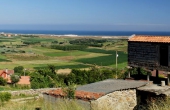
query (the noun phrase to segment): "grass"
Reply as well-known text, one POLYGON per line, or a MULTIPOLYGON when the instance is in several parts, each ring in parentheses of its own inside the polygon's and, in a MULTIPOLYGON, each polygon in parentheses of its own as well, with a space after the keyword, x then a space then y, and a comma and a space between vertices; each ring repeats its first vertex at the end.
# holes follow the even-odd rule
POLYGON ((29 37, 27 38, 22 38, 23 41, 36 41, 43 42, 41 41, 49 42, 53 41, 53 39, 41 38, 33 38, 29 37))
MULTIPOLYGON (((86 64, 94 64, 102 66, 113 66, 116 62, 116 52, 114 51, 109 51, 98 49, 89 49, 85 51, 87 51, 100 53, 104 53, 106 54, 105 56, 101 56, 89 58, 84 58, 75 60, 76 62, 80 62, 86 64)), ((119 63, 118 67, 121 68, 126 66, 127 64, 127 54, 123 52, 118 52, 119 56, 117 59, 118 59, 118 65, 119 63)))
POLYGON ((30 87, 26 86, 26 87, 18 85, 17 84, 14 88, 13 85, 7 85, 5 86, 0 86, 0 91, 8 91, 8 90, 12 91, 19 90, 23 90, 30 89, 30 87))
POLYGON ((165 100, 164 100, 161 98, 157 98, 151 101, 147 101, 149 102, 147 104, 143 104, 139 105, 139 109, 142 110, 170 110, 170 99, 168 98, 165 100))
POLYGON ((16 37, 6 38, 0 38, 0 40, 5 40, 8 42, 1 42, 3 46, 4 45, 9 46, 9 48, 2 48, 1 47, 0 52, 14 49, 16 51, 23 50, 27 53, 26 54, 22 54, 12 53, 10 50, 9 54, 0 54, 0 61, 1 69, 7 68, 12 69, 17 66, 24 66, 24 68, 37 68, 46 67, 47 64, 51 64, 56 66, 57 69, 63 68, 71 68, 69 69, 76 68, 88 68, 90 64, 91 65, 95 64, 101 66, 106 66, 115 67, 115 50, 119 51, 118 54, 119 54, 118 61, 118 68, 122 68, 126 66, 127 64, 127 53, 126 55, 127 49, 127 41, 117 40, 111 40, 105 44, 103 45, 109 45, 105 48, 106 47, 100 48, 88 48, 82 51, 77 50, 73 51, 65 51, 47 48, 48 47, 41 47, 41 44, 32 45, 26 46, 24 46, 20 48, 16 48, 15 44, 22 44, 21 40, 22 41, 26 40, 33 41, 40 41, 41 43, 45 43, 50 44, 52 40, 53 41, 56 40, 60 42, 70 42, 68 41, 75 38, 50 37, 46 38, 40 37, 39 38, 35 38, 27 37, 29 38, 24 37, 20 37, 14 38, 16 37), (10 41, 14 41, 11 45, 10 41))
POLYGON ((11 60, 8 60, 7 57, 1 54, 0 55, 0 62, 11 62, 11 60))
POLYGON ((21 94, 21 93, 18 95, 12 96, 11 99, 15 99, 22 98, 35 97, 39 95, 37 94, 32 95, 30 94, 31 95, 25 94, 21 94))
POLYGON ((89 54, 89 52, 77 51, 61 51, 59 52, 48 52, 44 53, 44 55, 54 57, 59 56, 57 57, 66 56, 78 56, 85 55, 89 54))
POLYGON ((6 56, 9 60, 10 59, 21 61, 29 61, 34 60, 32 61, 39 60, 46 60, 50 59, 46 56, 39 55, 30 53, 31 54, 6 54, 6 56))
POLYGON ((55 103, 51 103, 47 102, 42 99, 37 99, 39 100, 28 101, 23 103, 15 102, 8 102, 3 106, 0 107, 0 110, 35 110, 35 108, 41 108, 41 110, 85 110, 85 108, 84 108, 77 103, 73 100, 69 101, 69 100, 60 101, 55 103))

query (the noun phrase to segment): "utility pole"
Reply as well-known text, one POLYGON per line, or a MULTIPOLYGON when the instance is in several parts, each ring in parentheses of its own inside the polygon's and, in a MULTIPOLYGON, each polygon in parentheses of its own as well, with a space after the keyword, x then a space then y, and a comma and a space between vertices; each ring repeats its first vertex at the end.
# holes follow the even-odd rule
POLYGON ((117 78, 117 56, 118 58, 117 50, 116 52, 116 80, 117 78))
POLYGON ((25 73, 26 69, 24 69, 24 75, 25 77, 25 73))

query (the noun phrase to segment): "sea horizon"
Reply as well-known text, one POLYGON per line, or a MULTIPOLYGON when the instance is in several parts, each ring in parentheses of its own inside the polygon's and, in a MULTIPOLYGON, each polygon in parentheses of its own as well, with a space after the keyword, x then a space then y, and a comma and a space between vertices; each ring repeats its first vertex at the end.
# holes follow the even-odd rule
POLYGON ((170 36, 170 32, 166 31, 165 32, 163 31, 84 31, 80 30, 82 31, 79 30, 75 31, 77 30, 70 31, 72 30, 0 30, 0 33, 4 33, 19 34, 38 34, 53 35, 70 35, 85 36, 129 36, 134 34, 139 35, 150 35, 161 36, 159 35, 164 36, 170 36))

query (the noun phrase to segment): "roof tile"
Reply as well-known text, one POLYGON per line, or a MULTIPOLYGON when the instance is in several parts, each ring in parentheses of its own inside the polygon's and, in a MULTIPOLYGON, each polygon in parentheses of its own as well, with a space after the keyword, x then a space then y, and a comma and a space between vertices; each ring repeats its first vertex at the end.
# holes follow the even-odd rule
POLYGON ((131 39, 130 37, 128 41, 132 41, 141 42, 149 42, 162 43, 170 43, 170 36, 158 36, 144 35, 134 35, 136 36, 132 36, 131 39))

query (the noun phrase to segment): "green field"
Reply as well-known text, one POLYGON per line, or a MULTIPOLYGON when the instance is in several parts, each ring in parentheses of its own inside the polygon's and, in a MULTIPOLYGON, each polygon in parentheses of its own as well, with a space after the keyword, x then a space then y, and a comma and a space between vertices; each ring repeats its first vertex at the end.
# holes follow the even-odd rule
MULTIPOLYGON (((65 43, 61 45, 68 45, 70 40, 72 40, 76 38, 54 37, 49 37, 51 36, 43 37, 28 37, 20 36, 8 38, 1 36, 0 37, 0 47, 1 45, 0 52, 0 68, 2 69, 7 68, 12 69, 17 66, 23 66, 24 68, 31 69, 43 68, 47 66, 49 64, 55 65, 57 69, 61 69, 68 68, 72 69, 75 68, 87 68, 93 65, 104 66, 112 67, 115 68, 116 52, 117 50, 119 55, 118 60, 118 68, 123 68, 127 66, 127 41, 125 40, 116 40, 118 39, 108 40, 105 44, 104 42, 103 47, 93 47, 89 46, 87 49, 81 50, 76 50, 66 51, 54 49, 51 49, 50 46, 52 43, 52 41, 56 41, 65 43), (27 45, 23 43, 27 41, 32 42, 37 41, 40 43, 34 44, 27 45), (44 45, 46 46, 41 46, 44 45)), ((55 45, 59 45, 61 44, 57 44, 55 45)))

